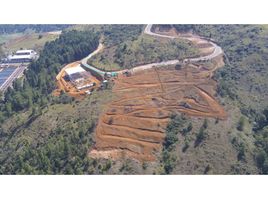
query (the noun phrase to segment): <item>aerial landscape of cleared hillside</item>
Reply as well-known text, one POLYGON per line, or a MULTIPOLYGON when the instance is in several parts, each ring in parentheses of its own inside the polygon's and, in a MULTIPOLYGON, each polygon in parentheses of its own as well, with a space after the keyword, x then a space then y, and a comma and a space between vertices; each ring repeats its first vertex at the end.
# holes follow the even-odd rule
POLYGON ((7 54, 22 49, 33 49, 39 53, 38 59, 32 61, 22 75, 14 81, 12 86, 1 92, 0 113, 0 174, 268 174, 268 152, 267 148, 268 126, 268 45, 268 27, 264 25, 175 25, 88 25, 22 26, 0 26, 1 58, 7 54), (72 70, 80 70, 81 74, 70 74, 72 70))

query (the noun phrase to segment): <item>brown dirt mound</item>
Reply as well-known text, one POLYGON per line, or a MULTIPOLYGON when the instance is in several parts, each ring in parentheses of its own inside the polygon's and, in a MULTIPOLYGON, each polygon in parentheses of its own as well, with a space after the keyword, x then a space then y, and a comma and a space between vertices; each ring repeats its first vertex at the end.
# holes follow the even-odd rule
POLYGON ((210 117, 222 119, 226 119, 227 116, 224 110, 219 104, 213 96, 215 92, 216 82, 210 78, 211 74, 210 71, 201 70, 197 67, 189 66, 177 71, 174 67, 155 68, 136 73, 129 77, 120 76, 115 82, 113 91, 117 98, 108 105, 108 108, 99 119, 98 125, 96 131, 96 144, 93 150, 90 151, 89 156, 96 158, 112 158, 116 159, 125 156, 144 161, 151 161, 155 160, 155 153, 160 151, 165 135, 165 129, 169 120, 170 114, 177 111, 191 116, 204 117, 210 117))

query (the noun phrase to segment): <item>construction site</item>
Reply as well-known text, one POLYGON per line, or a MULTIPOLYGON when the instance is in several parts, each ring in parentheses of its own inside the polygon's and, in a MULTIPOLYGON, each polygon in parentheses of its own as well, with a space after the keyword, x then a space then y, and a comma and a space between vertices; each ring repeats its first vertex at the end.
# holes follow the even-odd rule
POLYGON ((94 76, 88 71, 84 69, 81 65, 81 62, 74 62, 69 64, 62 68, 62 69, 56 77, 57 84, 57 88, 54 92, 54 96, 58 96, 63 92, 67 93, 70 96, 77 98, 82 98, 86 95, 87 95, 91 94, 92 90, 100 86, 101 80, 98 79, 94 76))
MULTIPOLYGON (((171 115, 176 113, 180 113, 197 118, 202 117, 214 118, 225 120, 227 115, 223 108, 217 101, 215 97, 217 83, 212 78, 215 70, 224 65, 223 58, 222 49, 215 44, 197 36, 189 35, 184 37, 197 45, 200 52, 200 57, 186 59, 182 61, 178 60, 173 60, 157 63, 152 63, 132 68, 114 72, 105 72, 87 64, 87 60, 100 51, 104 47, 100 44, 98 48, 88 56, 80 61, 71 63, 62 68, 56 79, 58 88, 54 91, 54 95, 58 96, 63 92, 77 99, 82 98, 100 86, 105 82, 113 80, 114 84, 112 92, 115 97, 112 101, 107 104, 99 119, 95 132, 95 145, 89 152, 89 156, 93 158, 101 158, 118 159, 127 157, 142 161, 155 161, 157 153, 161 152, 163 142, 165 138, 165 131, 171 115)), ((170 35, 171 32, 162 32, 162 35, 150 31, 149 24, 145 30, 146 34, 162 37, 177 37, 178 33, 170 35)))
POLYGON ((120 75, 116 81, 112 92, 116 95, 116 99, 109 104, 107 110, 100 116, 95 136, 96 144, 94 148, 90 151, 89 156, 96 158, 115 158, 130 157, 142 161, 152 161, 156 160, 155 153, 161 150, 163 141, 165 137, 165 130, 172 113, 178 112, 195 117, 207 117, 216 118, 224 120, 227 116, 224 110, 214 97, 216 86, 216 82, 211 78, 211 74, 214 69, 207 69, 199 65, 189 64, 179 69, 175 66, 153 68, 131 74, 120 75))

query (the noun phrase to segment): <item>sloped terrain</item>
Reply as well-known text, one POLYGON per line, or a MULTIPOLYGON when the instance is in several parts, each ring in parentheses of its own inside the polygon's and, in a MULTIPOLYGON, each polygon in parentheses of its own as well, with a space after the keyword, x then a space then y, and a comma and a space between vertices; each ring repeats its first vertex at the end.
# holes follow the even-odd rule
POLYGON ((121 76, 115 83, 113 91, 118 98, 109 104, 107 109, 104 114, 100 117, 96 131, 96 143, 95 148, 90 152, 90 156, 95 157, 109 157, 116 158, 124 156, 135 158, 139 160, 144 160, 151 161, 155 160, 155 152, 158 152, 161 148, 162 143, 165 136, 165 129, 171 114, 175 112, 180 112, 190 116, 219 118, 225 120, 227 116, 224 110, 214 97, 216 82, 210 78, 210 71, 193 65, 189 65, 178 70, 173 66, 162 68, 154 68, 136 73, 129 77, 121 76))

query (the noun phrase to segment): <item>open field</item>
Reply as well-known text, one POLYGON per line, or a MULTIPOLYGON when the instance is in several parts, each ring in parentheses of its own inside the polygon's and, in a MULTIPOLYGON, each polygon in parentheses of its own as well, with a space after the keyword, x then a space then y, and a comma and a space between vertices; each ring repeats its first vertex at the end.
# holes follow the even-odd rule
POLYGON ((210 117, 225 120, 227 116, 224 110, 214 97, 216 82, 211 79, 211 70, 204 69, 202 66, 188 65, 178 70, 173 66, 158 68, 154 68, 147 70, 138 72, 129 77, 121 76, 115 81, 115 85, 113 91, 117 98, 110 103, 104 114, 100 117, 96 131, 96 143, 95 148, 88 154, 94 158, 103 157, 107 158, 130 157, 140 160, 151 161, 155 160, 155 153, 160 151, 165 135, 165 129, 171 114, 175 112, 180 112, 190 116, 199 117, 210 117))
POLYGON ((4 43, 16 38, 23 36, 23 34, 21 33, 14 33, 12 34, 4 34, 0 35, 0 44, 4 43))
POLYGON ((31 33, 29 34, 13 34, 9 37, 5 39, 5 43, 3 46, 4 51, 13 52, 20 49, 20 48, 29 49, 33 49, 37 51, 40 51, 45 44, 47 42, 52 41, 59 37, 59 35, 57 34, 43 33, 37 34, 39 33, 31 33))

